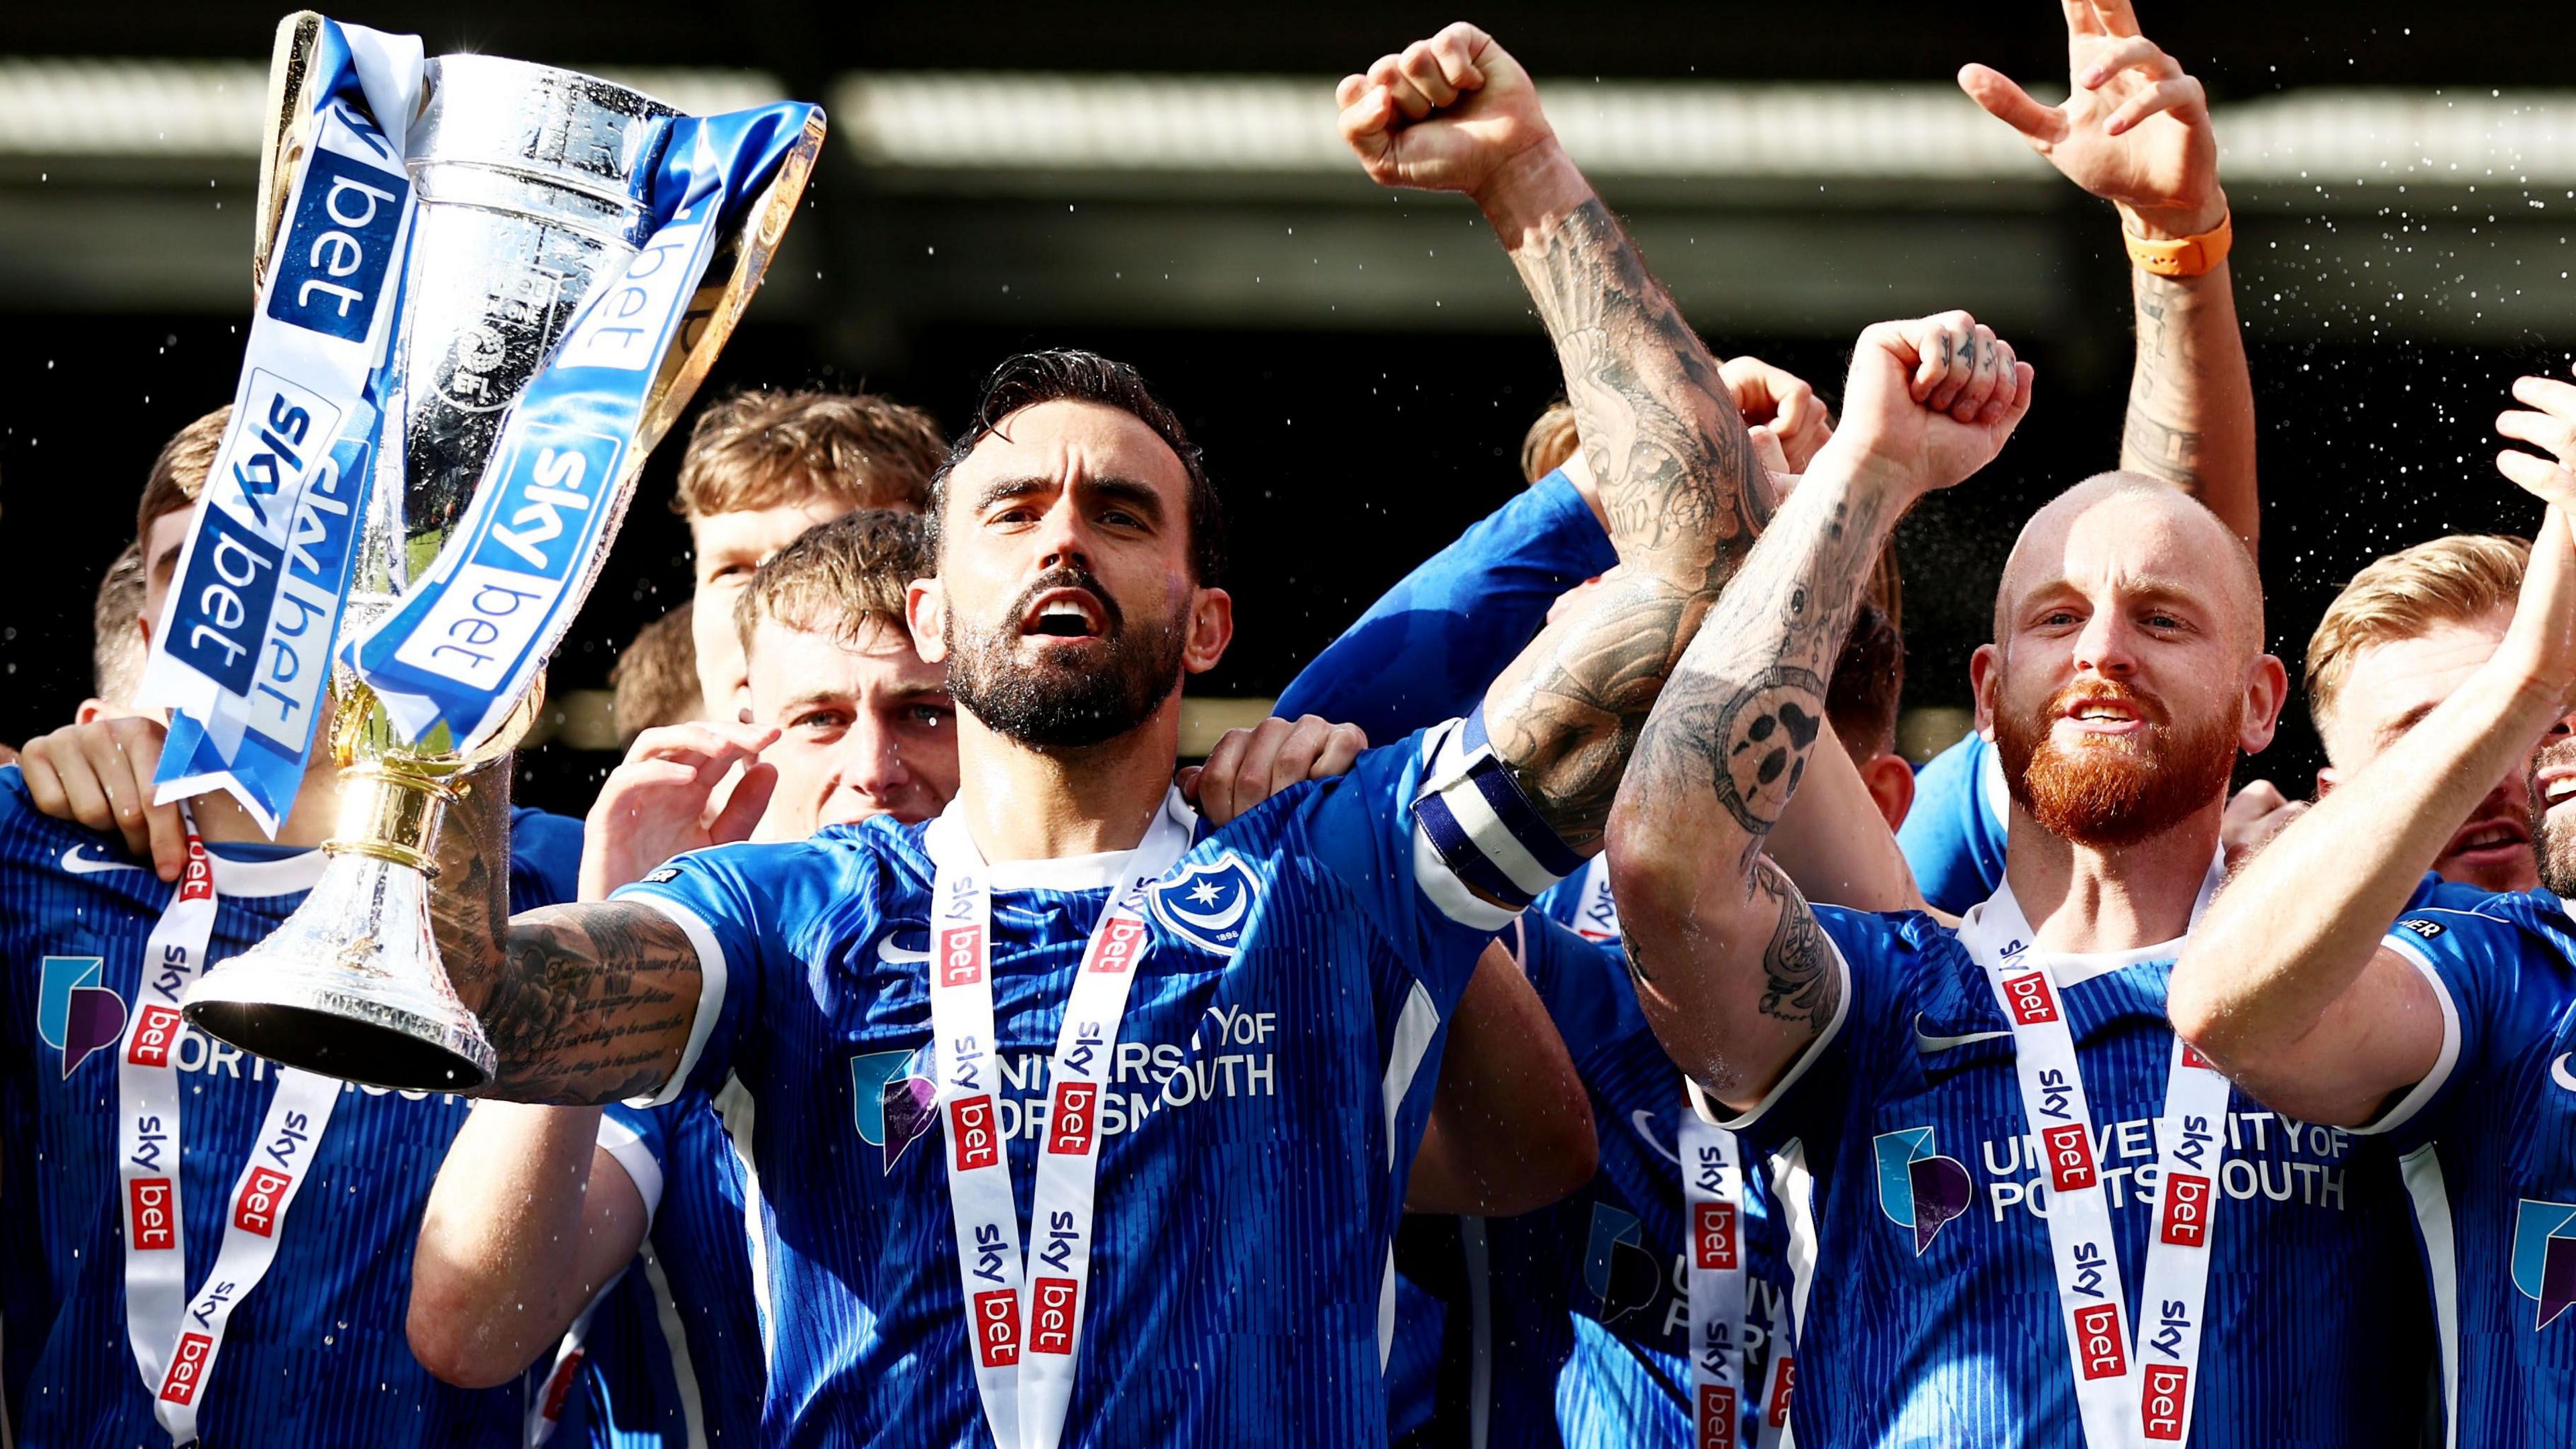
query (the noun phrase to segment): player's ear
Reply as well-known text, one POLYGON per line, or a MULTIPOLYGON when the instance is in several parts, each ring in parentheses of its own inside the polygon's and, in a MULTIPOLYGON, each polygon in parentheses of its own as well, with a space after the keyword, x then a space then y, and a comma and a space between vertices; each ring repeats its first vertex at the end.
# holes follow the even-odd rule
POLYGON ((1996 699, 2000 683, 2000 655, 1996 645, 1989 643, 1978 646, 1972 655, 1970 669, 1974 710, 1974 730, 1991 743, 1996 712, 1996 699))
POLYGON ((1191 674, 1204 673, 1214 668, 1230 643, 1233 630, 1230 595, 1222 588, 1199 588, 1194 590, 1190 615, 1189 634, 1184 653, 1184 668, 1191 674))
POLYGON ((946 658, 944 590, 938 578, 915 579, 906 588, 906 620, 912 636, 915 652, 927 663, 942 664, 946 658))
POLYGON ((1901 756, 1891 753, 1882 753, 1872 757, 1862 764, 1860 772, 1867 788, 1891 831, 1900 828, 1915 798, 1916 780, 1911 764, 1901 756))
POLYGON ((2249 672, 2239 739, 2240 748, 2247 754, 2259 753, 2271 743, 2277 727, 2279 715, 2286 702, 2288 685, 2285 666, 2279 658, 2268 653, 2258 656, 2249 672))

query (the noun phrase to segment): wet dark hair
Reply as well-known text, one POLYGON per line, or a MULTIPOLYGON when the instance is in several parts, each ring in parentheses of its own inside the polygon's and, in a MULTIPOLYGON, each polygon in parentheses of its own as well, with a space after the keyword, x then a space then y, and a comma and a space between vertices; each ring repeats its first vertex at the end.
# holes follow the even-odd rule
POLYGON ((1029 407, 1060 400, 1092 402, 1121 410, 1143 422, 1177 455, 1189 480, 1187 507, 1188 549, 1196 583, 1209 588, 1221 584, 1226 550, 1222 503, 1207 473, 1201 453, 1179 421, 1132 366, 1080 349, 1056 349, 1018 354, 1001 362, 987 379, 967 428, 953 443, 932 478, 929 520, 933 558, 940 553, 948 479, 983 439, 1009 417, 1029 407))

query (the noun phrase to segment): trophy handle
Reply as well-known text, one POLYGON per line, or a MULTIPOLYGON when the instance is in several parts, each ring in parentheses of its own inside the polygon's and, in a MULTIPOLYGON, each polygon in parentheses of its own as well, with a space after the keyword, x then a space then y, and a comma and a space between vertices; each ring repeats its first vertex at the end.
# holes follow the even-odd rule
POLYGON ((733 264, 721 282, 703 278, 681 325, 677 346, 665 357, 642 414, 629 457, 629 472, 640 472, 643 463, 695 395, 734 330, 770 264, 802 198, 825 135, 825 122, 819 108, 810 116, 798 140, 781 161, 770 183, 745 211, 742 228, 722 243, 710 273, 730 254, 733 264))
POLYGON ((261 149, 259 187, 260 204, 254 216, 253 282, 255 291, 267 275, 270 256, 281 226, 293 181, 295 157, 310 140, 311 111, 304 101, 304 89, 325 17, 310 10, 291 13, 279 22, 271 56, 266 107, 267 143, 261 149))

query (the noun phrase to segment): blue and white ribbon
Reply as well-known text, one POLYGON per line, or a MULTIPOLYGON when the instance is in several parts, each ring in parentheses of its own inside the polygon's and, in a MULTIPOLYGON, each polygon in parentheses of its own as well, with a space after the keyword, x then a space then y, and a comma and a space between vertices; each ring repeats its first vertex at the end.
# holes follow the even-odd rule
POLYGON ((570 624, 614 533, 634 480, 628 453, 653 382, 726 226, 768 182, 801 135, 815 107, 782 103, 713 117, 676 119, 651 189, 660 224, 621 277, 600 285, 584 303, 556 357, 523 394, 503 428, 489 471, 449 544, 393 611, 345 652, 406 738, 425 742, 443 725, 457 748, 484 739, 506 719, 570 624))
POLYGON ((272 833, 296 793, 310 749, 367 488, 368 456, 378 416, 374 387, 394 329, 415 195, 402 161, 406 127, 419 102, 423 65, 420 40, 324 21, 313 64, 311 137, 296 173, 252 325, 231 415, 155 633, 139 699, 172 710, 172 726, 155 783, 162 803, 220 789, 232 795, 272 833))

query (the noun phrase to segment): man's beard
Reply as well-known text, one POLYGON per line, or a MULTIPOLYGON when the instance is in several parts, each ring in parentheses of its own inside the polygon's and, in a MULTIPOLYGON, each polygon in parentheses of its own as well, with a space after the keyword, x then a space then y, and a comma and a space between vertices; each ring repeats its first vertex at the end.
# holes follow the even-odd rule
POLYGON ((2180 731, 2143 697, 2108 681, 2090 681, 2063 689, 2038 710, 2020 717, 2001 711, 1996 718, 1996 745, 2010 795, 2045 830, 2064 839, 2097 848, 2130 846, 2151 838, 2225 797, 2235 760, 2240 720, 2232 714, 2180 731), (2072 704, 2091 699, 2117 701, 2138 715, 2145 726, 2140 736, 2092 737, 2071 748, 2057 744, 2051 728, 2072 704))
POLYGON ((2532 758, 2527 777, 2529 808, 2529 829, 2538 873, 2544 889, 2561 898, 2576 898, 2576 827, 2564 827, 2553 822, 2537 775, 2542 769, 2576 760, 2576 741, 2548 747, 2532 758))
POLYGON ((1136 728, 1153 714, 1181 681, 1186 643, 1186 605, 1171 618, 1129 624, 1117 603, 1093 575, 1079 568, 1059 568, 1036 580, 992 628, 964 626, 953 609, 947 618, 948 682, 956 702, 996 732, 1033 748, 1078 748, 1102 743, 1136 728), (1037 597, 1052 590, 1079 587, 1092 593, 1105 618, 1096 665, 1077 664, 1062 657, 1068 650, 1040 647, 1030 659, 1019 654, 1020 626, 1037 597))

